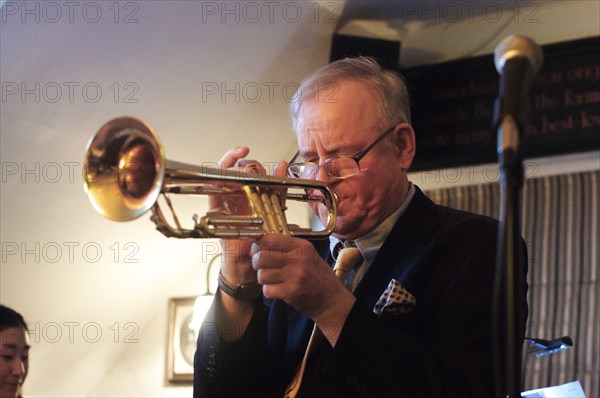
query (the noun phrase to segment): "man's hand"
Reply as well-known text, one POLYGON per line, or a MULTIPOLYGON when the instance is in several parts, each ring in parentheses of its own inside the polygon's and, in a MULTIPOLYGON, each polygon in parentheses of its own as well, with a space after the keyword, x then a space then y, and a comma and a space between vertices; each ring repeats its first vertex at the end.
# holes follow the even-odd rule
POLYGON ((355 301, 355 297, 347 290, 334 274, 332 269, 318 254, 311 243, 307 240, 276 234, 270 234, 254 242, 252 246, 252 267, 257 273, 258 282, 263 286, 264 297, 282 300, 297 310, 312 318, 317 324, 332 346, 335 345, 346 319, 355 301))
MULTIPOLYGON (((252 283, 256 282, 256 274, 251 267, 249 252, 252 241, 247 239, 233 240, 221 240, 223 256, 223 262, 221 272, 226 280, 235 285, 252 283)), ((209 198, 209 210, 222 212, 227 211, 233 211, 239 215, 247 215, 251 214, 250 208, 247 201, 243 195, 236 196, 230 195, 211 195, 209 198)), ((233 170, 241 172, 247 172, 249 167, 242 167, 236 164, 249 154, 249 147, 231 147, 219 161, 219 167, 223 170, 233 170)), ((261 164, 253 161, 252 166, 256 172, 265 173, 264 169, 261 164)))
MULTIPOLYGON (((251 263, 250 249, 254 239, 222 239, 221 243, 223 256, 221 267, 221 274, 226 281, 235 286, 242 284, 251 284, 257 282, 257 274, 251 263)), ((221 334, 221 337, 227 340, 235 340, 244 332, 253 314, 254 303, 246 301, 237 301, 220 291, 217 300, 217 315, 219 324, 225 326, 226 330, 236 330, 238 333, 221 334)), ((256 161, 245 159, 249 152, 249 147, 231 147, 219 161, 219 165, 222 170, 233 170, 239 172, 266 175, 266 171, 262 164, 256 161)), ((246 198, 242 193, 238 195, 210 195, 209 200, 209 210, 212 211, 232 213, 238 215, 251 215, 252 211, 246 198)), ((275 170, 275 176, 285 176, 286 164, 282 161, 275 170)))

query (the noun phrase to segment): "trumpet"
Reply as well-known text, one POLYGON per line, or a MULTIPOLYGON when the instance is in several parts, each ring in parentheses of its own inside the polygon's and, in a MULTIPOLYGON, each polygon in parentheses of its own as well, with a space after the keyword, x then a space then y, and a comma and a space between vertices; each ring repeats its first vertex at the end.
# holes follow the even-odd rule
POLYGON ((336 219, 336 196, 326 185, 317 181, 269 176, 193 165, 167 160, 160 140, 153 128, 141 120, 133 117, 119 117, 106 122, 87 143, 84 164, 85 179, 83 188, 95 210, 105 217, 117 221, 129 221, 137 218, 149 211, 158 231, 168 237, 187 238, 257 238, 269 233, 277 233, 306 238, 324 238, 332 233, 336 219), (182 228, 170 198, 170 194, 191 195, 218 195, 225 204, 223 211, 209 212, 201 218, 193 215, 193 228, 182 228), (328 215, 322 231, 287 223, 285 214, 287 200, 306 202, 320 202, 326 206, 328 215), (238 200, 240 196, 245 197, 252 214, 236 214, 235 209, 226 205, 234 198, 238 200), (161 195, 171 212, 173 225, 165 217, 158 200, 161 195))

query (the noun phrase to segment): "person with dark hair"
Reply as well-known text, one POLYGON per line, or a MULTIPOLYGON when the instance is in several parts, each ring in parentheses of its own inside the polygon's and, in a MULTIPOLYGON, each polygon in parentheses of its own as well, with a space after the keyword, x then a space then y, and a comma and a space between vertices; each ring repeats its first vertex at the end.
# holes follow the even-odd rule
POLYGON ((0 306, 0 398, 16 398, 21 397, 21 389, 28 372, 29 364, 29 352, 30 348, 28 332, 28 328, 23 316, 14 310, 1 304, 0 306))
MULTIPOLYGON (((325 397, 329 398, 368 397, 487 398, 495 396, 492 316, 498 221, 434 204, 406 175, 416 153, 416 139, 411 121, 408 91, 402 76, 382 69, 373 59, 361 57, 337 61, 323 67, 303 81, 289 107, 299 151, 289 163, 281 162, 274 172, 277 177, 287 176, 323 182, 337 195, 337 218, 333 234, 323 244, 281 234, 269 234, 257 240, 224 240, 218 292, 199 335, 195 363, 194 397, 325 397)), ((246 147, 232 147, 221 160, 222 167, 240 170, 250 149, 246 147)), ((527 309, 524 295, 527 289, 524 273, 520 281, 524 318, 518 320, 519 338, 523 342, 527 309)), ((324 204, 311 204, 323 222, 329 216, 324 204)), ((210 206, 218 211, 226 205, 213 197, 210 206)), ((526 254, 524 241, 518 252, 526 270, 526 254)))

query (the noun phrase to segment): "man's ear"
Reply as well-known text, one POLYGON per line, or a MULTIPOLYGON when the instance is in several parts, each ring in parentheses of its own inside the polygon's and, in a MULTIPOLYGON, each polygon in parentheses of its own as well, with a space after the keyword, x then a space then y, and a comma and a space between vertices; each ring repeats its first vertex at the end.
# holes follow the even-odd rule
POLYGON ((401 123, 396 126, 396 132, 394 136, 394 144, 397 150, 397 153, 401 160, 401 166, 403 170, 408 170, 412 163, 416 152, 416 143, 414 130, 410 124, 406 123, 401 123))

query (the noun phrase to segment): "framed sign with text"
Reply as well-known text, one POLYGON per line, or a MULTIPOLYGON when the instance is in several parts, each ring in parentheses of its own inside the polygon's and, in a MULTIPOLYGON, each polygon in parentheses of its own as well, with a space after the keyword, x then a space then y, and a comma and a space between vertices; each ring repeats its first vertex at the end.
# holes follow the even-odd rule
MULTIPOLYGON (((497 161, 496 148, 496 133, 492 127, 494 102, 498 94, 499 76, 495 68, 493 54, 455 61, 403 70, 412 99, 412 122, 417 138, 417 154, 411 171, 456 167, 497 161)), ((521 144, 523 156, 529 158, 588 151, 600 148, 600 37, 585 39, 543 46, 544 56, 543 66, 535 78, 530 91, 530 110, 528 120, 524 127, 521 144)))

